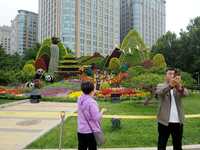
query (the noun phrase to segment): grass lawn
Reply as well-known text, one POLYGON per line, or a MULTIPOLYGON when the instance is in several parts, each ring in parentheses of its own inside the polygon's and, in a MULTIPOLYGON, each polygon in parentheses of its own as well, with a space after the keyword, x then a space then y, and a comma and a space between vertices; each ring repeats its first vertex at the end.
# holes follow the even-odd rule
MULTIPOLYGON (((157 112, 159 103, 157 103, 157 102, 148 106, 144 106, 143 103, 139 104, 134 102, 135 101, 125 101, 121 103, 118 103, 114 104, 110 102, 108 102, 98 101, 99 105, 102 109, 102 107, 107 108, 108 111, 104 114, 114 115, 118 114, 119 115, 155 115, 157 112)), ((185 114, 200 114, 200 94, 193 94, 189 96, 184 98, 183 97, 183 102, 184 110, 185 114)))
MULTIPOLYGON (((107 141, 104 147, 112 147, 116 148, 123 147, 141 147, 156 146, 157 140, 157 124, 155 120, 130 120, 122 119, 122 129, 118 130, 112 131, 111 126, 111 119, 103 119, 103 127, 107 141)), ((107 114, 132 115, 156 115, 157 111, 157 103, 149 106, 145 106, 142 104, 138 104, 132 101, 127 101, 120 103, 115 104, 108 102, 100 101, 99 103, 100 107, 108 108, 107 114)), ((183 144, 200 144, 200 139, 199 135, 200 131, 200 119, 186 119, 184 130, 183 144)), ((56 127, 48 133, 43 136, 38 140, 31 144, 28 148, 41 148, 39 149, 48 148, 58 148, 59 138, 59 127, 56 127)), ((77 126, 75 117, 67 119, 65 123, 64 132, 64 148, 76 148, 77 144, 76 130, 77 126)), ((183 99, 184 106, 186 114, 200 114, 200 94, 194 94, 183 99)), ((168 144, 171 145, 171 138, 168 144)))
POLYGON ((27 99, 28 97, 23 96, 19 96, 7 95, 0 95, 0 106, 2 104, 9 103, 13 102, 27 99))
MULTIPOLYGON (((111 127, 111 123, 110 119, 104 119, 103 122, 103 127, 105 134, 106 139, 106 143, 103 147, 109 148, 113 147, 114 148, 118 148, 123 147, 121 148, 134 147, 141 147, 156 146, 157 140, 157 124, 155 120, 144 120, 146 121, 138 120, 122 120, 122 128, 118 130, 113 131, 111 127)), ((188 119, 185 123, 184 131, 183 144, 200 144, 200 138, 198 133, 200 133, 200 120, 198 119, 188 119)), ((39 149, 54 148, 58 148, 59 142, 59 131, 60 129, 61 128, 57 127, 51 131, 29 146, 28 147, 28 148, 39 149)), ((77 146, 76 127, 77 129, 76 119, 77 118, 73 117, 68 119, 65 123, 64 132, 64 148, 76 148, 77 146)), ((168 144, 171 145, 171 138, 168 144)))
POLYGON ((67 81, 62 81, 64 82, 56 82, 52 84, 53 83, 47 83, 45 87, 42 88, 45 88, 60 87, 69 88, 67 89, 74 90, 80 90, 80 83, 71 83, 67 81))
POLYGON ((114 104, 116 103, 106 102, 98 102, 98 103, 101 109, 102 108, 106 108, 107 110, 108 111, 104 114, 113 115, 117 115, 115 114, 120 115, 152 115, 156 114, 157 108, 157 104, 146 106, 143 105, 143 103, 139 104, 134 102, 135 101, 123 101, 125 102, 118 103, 114 104))
POLYGON ((4 99, 0 99, 0 105, 3 104, 13 102, 17 101, 15 100, 10 100, 4 99))

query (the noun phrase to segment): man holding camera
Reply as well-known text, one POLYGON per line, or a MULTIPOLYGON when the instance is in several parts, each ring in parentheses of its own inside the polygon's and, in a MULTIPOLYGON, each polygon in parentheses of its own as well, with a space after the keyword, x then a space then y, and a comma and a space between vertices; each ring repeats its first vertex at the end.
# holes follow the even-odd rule
POLYGON ((182 145, 183 127, 184 117, 182 104, 181 97, 186 96, 188 93, 187 89, 182 86, 180 73, 174 69, 166 69, 165 83, 161 84, 158 85, 156 89, 156 94, 160 100, 160 106, 157 118, 158 120, 158 134, 159 132, 158 141, 158 150, 166 150, 167 141, 168 141, 170 135, 172 136, 173 148, 175 150, 182 150, 182 145))

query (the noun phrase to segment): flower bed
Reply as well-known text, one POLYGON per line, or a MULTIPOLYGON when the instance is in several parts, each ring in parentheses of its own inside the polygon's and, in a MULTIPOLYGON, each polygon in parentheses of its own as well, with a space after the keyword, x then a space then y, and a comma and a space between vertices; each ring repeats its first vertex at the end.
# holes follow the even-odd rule
POLYGON ((66 96, 69 98, 74 99, 72 98, 77 98, 81 96, 83 94, 82 91, 75 91, 70 93, 66 96))
POLYGON ((60 87, 53 87, 51 88, 44 89, 41 91, 41 95, 45 97, 63 97, 67 94, 71 92, 72 91, 66 88, 60 87))
POLYGON ((137 92, 133 89, 127 88, 106 88, 108 89, 103 89, 98 93, 104 96, 110 96, 112 94, 119 94, 123 96, 130 96, 136 93, 137 92))
POLYGON ((103 89, 96 93, 96 96, 99 97, 109 97, 113 94, 118 94, 121 96, 127 97, 125 96, 134 97, 145 97, 150 95, 150 93, 148 92, 139 91, 134 89, 128 88, 106 88, 108 89, 103 89))
POLYGON ((3 94, 17 95, 21 94, 20 90, 16 89, 10 89, 0 88, 0 95, 3 94))

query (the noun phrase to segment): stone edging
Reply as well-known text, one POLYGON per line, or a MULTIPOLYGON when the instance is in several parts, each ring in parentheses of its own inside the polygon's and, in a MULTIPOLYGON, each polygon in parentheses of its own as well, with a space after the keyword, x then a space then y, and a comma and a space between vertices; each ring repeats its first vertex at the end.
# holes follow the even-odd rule
POLYGON ((31 100, 27 99, 25 100, 19 100, 15 102, 12 102, 0 105, 0 109, 6 108, 7 107, 14 106, 20 104, 26 103, 30 101, 31 100))

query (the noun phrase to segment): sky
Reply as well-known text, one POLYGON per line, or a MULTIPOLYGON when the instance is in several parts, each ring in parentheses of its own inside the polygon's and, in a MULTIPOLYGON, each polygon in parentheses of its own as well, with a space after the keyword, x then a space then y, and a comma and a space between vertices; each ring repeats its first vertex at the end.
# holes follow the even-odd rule
MULTIPOLYGON (((169 30, 178 34, 180 30, 181 29, 185 30, 187 25, 189 24, 189 21, 197 16, 200 16, 200 10, 199 8, 200 4, 200 0, 166 0, 166 31, 168 31, 169 30)), ((16 14, 17 14, 17 10, 21 9, 30 10, 28 11, 38 12, 38 0, 0 0, 0 26, 5 25, 10 25, 10 21, 15 18, 16 14)))

